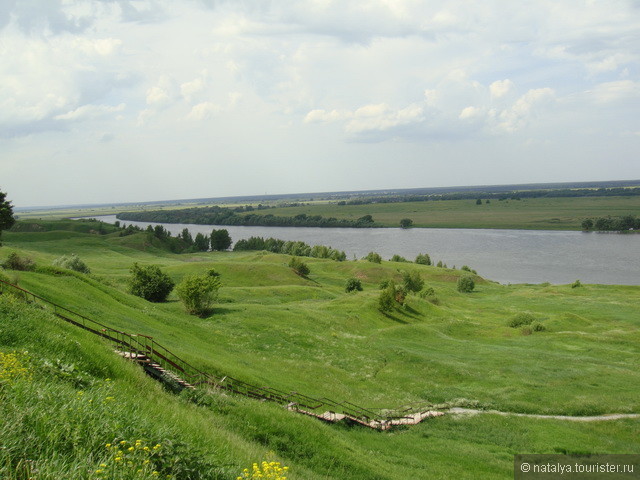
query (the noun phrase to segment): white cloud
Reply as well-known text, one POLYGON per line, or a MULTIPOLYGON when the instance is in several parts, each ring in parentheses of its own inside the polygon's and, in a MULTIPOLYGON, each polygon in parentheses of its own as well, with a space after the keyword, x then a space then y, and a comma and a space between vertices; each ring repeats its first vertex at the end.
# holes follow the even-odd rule
MULTIPOLYGON (((626 135, 623 142, 609 141, 621 132, 639 132, 640 10, 626 0, 493 2, 394 0, 303 0, 259 1, 79 0, 0 1, 0 159, 20 170, 24 158, 64 158, 66 166, 90 157, 100 158, 101 149, 131 160, 131 171, 148 172, 146 157, 163 166, 176 154, 201 167, 213 149, 250 171, 261 171, 262 162, 278 163, 280 170, 299 165, 315 172, 349 167, 363 157, 375 165, 397 155, 398 142, 402 142, 402 161, 410 162, 418 178, 434 178, 428 173, 448 170, 434 160, 474 156, 484 170, 469 169, 456 183, 472 182, 495 166, 495 181, 499 183, 510 161, 517 175, 526 175, 512 154, 514 145, 529 144, 527 151, 538 158, 563 158, 554 168, 569 179, 588 156, 596 164, 610 157, 587 145, 609 144, 626 169, 604 170, 618 177, 640 176, 636 159, 639 147, 637 135, 626 135), (85 138, 102 139, 89 147, 85 138), (425 149, 435 153, 425 160, 425 149)), ((228 177, 216 186, 202 182, 202 197, 218 187, 232 193, 249 187, 228 177)), ((309 189, 328 190, 338 179, 309 174, 309 189)), ((265 168, 259 182, 287 187, 285 182, 265 168)), ((367 175, 344 175, 361 180, 364 188, 387 187, 367 175)), ((157 179, 167 196, 177 191, 178 179, 157 179)), ((207 175, 186 176, 190 188, 207 175)), ((9 180, 23 186, 16 175, 9 180)), ((143 195, 155 199, 154 190, 143 195)), ((20 188, 30 196, 27 184, 20 188)))
POLYGON ((209 102, 203 102, 192 107, 191 111, 187 116, 187 120, 199 121, 206 120, 210 118, 215 114, 221 112, 221 107, 213 103, 209 102))
POLYGON ((93 119, 109 115, 115 112, 122 112, 125 108, 125 104, 122 103, 116 106, 100 105, 84 105, 72 111, 66 112, 68 113, 58 115, 53 118, 56 120, 66 120, 73 121, 93 119))
POLYGON ((541 108, 554 100, 555 96, 553 89, 549 88, 542 88, 540 89, 534 89, 530 90, 516 101, 512 106, 500 112, 497 116, 496 129, 511 133, 524 127, 537 112, 541 108))
POLYGON ((504 79, 506 80, 501 80, 493 82, 489 87, 490 91, 491 97, 495 99, 499 99, 506 96, 514 90, 515 86, 513 82, 508 79, 504 79))

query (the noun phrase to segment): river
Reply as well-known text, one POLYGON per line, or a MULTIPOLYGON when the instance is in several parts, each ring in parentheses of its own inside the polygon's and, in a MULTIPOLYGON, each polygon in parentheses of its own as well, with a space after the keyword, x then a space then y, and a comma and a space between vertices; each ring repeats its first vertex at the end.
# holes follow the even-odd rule
MULTIPOLYGON (((272 237, 284 240, 300 240, 312 245, 326 245, 346 252, 348 259, 361 258, 371 251, 378 252, 385 260, 396 254, 413 261, 418 253, 428 253, 434 263, 441 260, 450 267, 468 265, 485 278, 503 283, 542 283, 567 284, 579 279, 583 283, 640 285, 640 234, 594 233, 562 231, 472 229, 379 228, 373 229, 337 228, 263 227, 218 226, 183 224, 161 224, 175 236, 187 227, 194 237, 198 232, 209 235, 213 229, 227 229, 234 242, 251 236, 272 237)), ((133 224, 144 228, 158 223, 121 221, 121 224, 133 224)), ((95 218, 108 223, 115 223, 115 214, 95 218)))

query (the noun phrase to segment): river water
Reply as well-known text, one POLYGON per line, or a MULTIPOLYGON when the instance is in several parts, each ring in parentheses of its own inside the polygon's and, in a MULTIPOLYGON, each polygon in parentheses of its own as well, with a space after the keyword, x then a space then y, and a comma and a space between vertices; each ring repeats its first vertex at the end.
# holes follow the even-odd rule
MULTIPOLYGON (((161 224, 175 236, 187 227, 194 237, 198 232, 209 235, 213 229, 227 229, 234 242, 251 236, 272 237, 284 240, 300 240, 312 245, 326 245, 346 252, 348 259, 361 258, 371 251, 377 252, 387 260, 395 253, 413 261, 418 253, 428 253, 434 263, 441 260, 450 267, 468 265, 485 278, 503 283, 542 283, 567 284, 579 279, 583 283, 640 285, 640 234, 592 233, 569 231, 535 231, 531 230, 388 228, 365 229, 349 228, 253 227, 195 225, 191 224, 161 224)), ((115 214, 95 217, 109 224, 116 221, 115 214)), ((158 223, 121 221, 124 225, 134 224, 144 228, 158 223)))

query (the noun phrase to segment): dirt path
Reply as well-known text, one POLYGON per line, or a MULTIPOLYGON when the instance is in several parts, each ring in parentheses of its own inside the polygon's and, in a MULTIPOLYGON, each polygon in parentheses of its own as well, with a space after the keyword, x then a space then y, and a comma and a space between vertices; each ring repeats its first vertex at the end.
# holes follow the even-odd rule
POLYGON ((512 416, 543 419, 552 419, 569 421, 582 422, 607 421, 611 420, 628 419, 640 418, 640 414, 608 414, 596 416, 574 416, 552 415, 530 414, 517 413, 496 411, 497 410, 480 410, 454 407, 449 409, 446 413, 457 415, 495 414, 505 416, 512 416))

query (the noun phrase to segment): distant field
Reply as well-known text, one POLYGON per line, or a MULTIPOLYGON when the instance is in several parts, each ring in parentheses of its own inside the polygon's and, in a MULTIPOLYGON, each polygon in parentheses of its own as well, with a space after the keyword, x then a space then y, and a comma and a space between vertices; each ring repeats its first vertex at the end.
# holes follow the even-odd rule
POLYGON ((257 215, 293 216, 302 214, 353 220, 366 215, 371 215, 377 224, 387 227, 398 227, 401 219, 410 218, 416 227, 443 228, 487 228, 510 229, 563 230, 579 230, 584 219, 588 218, 606 216, 640 215, 640 196, 633 197, 594 197, 548 198, 494 201, 477 205, 475 200, 454 200, 356 205, 319 204, 306 206, 278 208, 250 212, 257 215))

